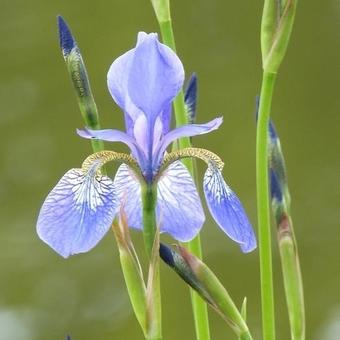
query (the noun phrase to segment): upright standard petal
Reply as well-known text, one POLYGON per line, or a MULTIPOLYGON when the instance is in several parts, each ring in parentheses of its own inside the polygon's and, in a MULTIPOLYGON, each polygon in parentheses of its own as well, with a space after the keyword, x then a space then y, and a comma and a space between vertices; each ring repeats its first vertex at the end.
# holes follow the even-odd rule
POLYGON ((205 174, 203 186, 208 207, 212 216, 220 227, 231 239, 240 244, 241 250, 246 253, 256 249, 256 239, 251 225, 248 219, 241 203, 239 199, 225 182, 220 171, 211 165, 208 168, 205 174))
POLYGON ((175 239, 182 242, 187 242, 194 238, 200 230, 205 220, 205 217, 199 196, 191 175, 183 164, 179 161, 171 164, 163 174, 158 183, 157 212, 158 221, 161 227, 161 231, 168 233, 175 239))
POLYGON ((114 217, 117 212, 118 205, 112 180, 106 176, 96 176, 95 166, 86 173, 81 169, 71 169, 64 175, 47 197, 41 208, 37 224, 37 231, 40 238, 58 253, 65 258, 71 255, 88 251, 94 247, 103 237, 110 227, 114 217))
POLYGON ((135 49, 132 49, 116 59, 112 64, 108 72, 107 77, 107 83, 109 91, 111 95, 114 100, 120 107, 124 112, 125 116, 125 121, 126 129, 127 133, 131 136, 133 135, 133 127, 135 122, 141 114, 143 115, 142 111, 135 106, 132 102, 128 92, 128 80, 131 66, 131 62, 133 58, 135 49))
POLYGON ((128 134, 132 135, 133 126, 138 117, 143 113, 151 115, 155 111, 155 116, 162 113, 168 115, 170 103, 181 87, 183 83, 184 75, 183 67, 180 61, 174 52, 164 45, 159 43, 155 33, 147 34, 141 31, 138 35, 137 46, 116 59, 112 64, 108 72, 107 79, 108 88, 115 102, 121 107, 125 114, 126 129, 128 134), (168 102, 168 107, 163 107, 165 102, 168 102), (150 107, 156 110, 150 110, 150 107))
POLYGON ((139 41, 135 49, 129 72, 128 87, 128 92, 134 104, 148 116, 148 120, 153 121, 157 115, 167 108, 179 91, 183 84, 184 78, 184 71, 182 63, 175 53, 168 47, 158 41, 157 34, 153 33, 147 35, 144 33, 140 34, 139 41))
MULTIPOLYGON (((120 106, 123 111, 128 111, 130 98, 128 92, 128 83, 130 71, 136 48, 144 39, 147 34, 141 31, 138 35, 136 47, 134 48, 128 51, 116 59, 114 61, 110 67, 107 76, 107 83, 109 91, 115 102, 120 106)), ((134 121, 136 117, 132 117, 134 121)))

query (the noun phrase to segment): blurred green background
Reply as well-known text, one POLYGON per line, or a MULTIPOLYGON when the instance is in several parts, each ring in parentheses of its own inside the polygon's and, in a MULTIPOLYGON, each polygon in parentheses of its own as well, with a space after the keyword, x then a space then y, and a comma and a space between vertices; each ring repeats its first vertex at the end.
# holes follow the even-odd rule
MULTIPOLYGON (((72 334, 72 340, 101 339, 143 339, 132 312, 124 286, 114 238, 111 233, 91 252, 64 260, 38 239, 35 230, 36 218, 45 196, 67 169, 78 167, 90 151, 89 143, 75 135, 75 128, 83 126, 71 84, 58 46, 56 16, 61 13, 70 25, 77 39, 86 62, 103 127, 123 128, 122 114, 111 99, 106 87, 106 71, 115 58, 134 46, 137 32, 159 30, 149 0, 83 1, 2 0, 0 16, 0 127, 1 131, 0 208, 0 340, 29 340, 64 339, 66 334, 72 334)), ((322 1, 300 1, 290 47, 279 76, 274 98, 273 114, 281 139, 287 162, 292 200, 292 212, 298 240, 305 287, 307 318, 307 340, 331 340, 340 338, 340 268, 339 264, 340 144, 340 5, 338 0, 322 1)), ((213 150, 226 161, 224 175, 243 201, 252 221, 256 226, 255 177, 255 137, 254 108, 261 81, 261 61, 259 45, 259 35, 262 1, 211 1, 198 0, 194 1, 173 1, 172 10, 178 51, 188 75, 195 70, 199 78, 199 122, 204 122, 220 114, 224 114, 224 124, 218 131, 195 139, 195 145, 213 150)), ((258 251, 245 256, 208 218, 202 233, 205 260, 218 275, 238 304, 247 296, 249 324, 256 338, 261 339, 258 251)), ((195 339, 188 290, 180 280, 162 264, 162 287, 164 311, 164 339, 195 339)), ((290 339, 274 230, 274 273, 278 339, 290 339)), ((212 340, 233 339, 233 335, 219 317, 211 313, 212 340)), ((141 234, 135 233, 137 248, 142 253, 141 234)), ((117 145, 116 150, 124 150, 123 146, 117 145)))

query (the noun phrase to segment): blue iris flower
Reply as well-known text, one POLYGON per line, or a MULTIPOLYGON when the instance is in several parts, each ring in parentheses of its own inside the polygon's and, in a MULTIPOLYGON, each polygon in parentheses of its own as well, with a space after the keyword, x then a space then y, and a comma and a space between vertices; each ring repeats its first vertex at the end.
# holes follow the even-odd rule
MULTIPOLYGON (((122 204, 127 217, 128 225, 133 228, 142 229, 141 177, 146 185, 157 185, 157 202, 156 213, 161 232, 167 233, 177 240, 184 242, 191 240, 198 234, 204 222, 205 217, 199 196, 191 175, 181 161, 177 160, 164 164, 167 155, 166 150, 170 144, 179 138, 194 136, 211 132, 219 127, 223 118, 217 118, 205 124, 190 124, 170 130, 172 101, 182 87, 184 79, 184 71, 181 61, 171 49, 159 42, 156 33, 147 34, 142 32, 138 34, 137 46, 115 60, 109 70, 107 80, 110 93, 114 100, 123 110, 125 118, 126 132, 111 129, 103 130, 77 130, 80 136, 89 139, 93 138, 111 142, 121 142, 127 145, 131 152, 131 157, 140 171, 140 178, 129 164, 121 164, 113 180, 99 172, 104 162, 99 156, 93 158, 82 168, 69 170, 48 195, 41 209, 37 224, 37 229, 39 237, 61 255, 66 258, 70 255, 89 251, 100 241, 109 229, 122 204)), ((205 155, 210 152, 202 150, 208 167, 204 177, 203 187, 208 207, 216 222, 227 235, 239 244, 243 252, 249 252, 256 248, 256 241, 254 233, 243 208, 239 200, 223 179, 220 168, 214 160, 205 155)), ((194 148, 189 155, 195 156, 194 148)))

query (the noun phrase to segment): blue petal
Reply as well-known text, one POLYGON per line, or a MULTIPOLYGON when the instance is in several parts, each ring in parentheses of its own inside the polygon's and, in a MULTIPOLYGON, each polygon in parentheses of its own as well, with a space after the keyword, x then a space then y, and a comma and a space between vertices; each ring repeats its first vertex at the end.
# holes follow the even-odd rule
MULTIPOLYGON (((136 47, 132 49, 128 51, 116 59, 114 61, 110 67, 107 76, 107 83, 109 91, 115 102, 125 111, 129 111, 130 106, 131 102, 128 91, 128 85, 129 75, 131 71, 131 67, 134 56, 135 50, 138 45, 139 45, 146 35, 147 34, 141 31, 138 35, 136 47)), ((133 121, 138 117, 132 114, 133 121)))
POLYGON ((171 164, 167 170, 163 173, 161 178, 158 183, 157 213, 158 221, 161 231, 168 233, 175 239, 182 242, 187 242, 194 238, 200 230, 205 220, 205 217, 199 196, 192 178, 189 172, 181 162, 178 161, 171 164))
MULTIPOLYGON (((107 79, 108 88, 114 100, 123 110, 125 114, 125 121, 128 134, 132 135, 133 124, 142 113, 153 114, 142 105, 140 106, 140 102, 134 103, 131 99, 130 89, 132 88, 132 93, 139 90, 136 86, 141 86, 145 91, 148 94, 146 98, 141 98, 142 103, 146 103, 146 100, 162 99, 161 88, 157 88, 157 96, 151 95, 148 89, 153 86, 161 85, 161 83, 153 84, 157 79, 168 82, 165 85, 169 87, 173 86, 177 87, 173 91, 177 92, 168 100, 169 104, 171 100, 176 94, 183 83, 184 75, 183 66, 173 51, 164 45, 160 44, 157 40, 157 34, 152 34, 148 35, 143 32, 139 32, 138 39, 136 47, 127 52, 115 60, 112 64, 108 72, 107 79), (156 46, 151 47, 158 56, 156 55, 156 63, 150 59, 146 60, 150 55, 142 55, 145 47, 142 47, 143 51, 139 51, 137 57, 135 57, 136 52, 141 44, 145 44, 152 39, 156 46), (172 78, 167 79, 167 76, 173 74, 168 69, 168 61, 173 66, 177 67, 178 73, 173 75, 182 78, 181 84, 175 86, 171 80, 172 78), (154 70, 158 67, 158 77, 156 71, 155 80, 148 70, 134 74, 136 68, 140 72, 138 63, 145 62, 154 70), (151 65, 152 61, 155 65, 151 65), (157 59, 162 58, 162 61, 157 59)), ((170 104, 163 108, 163 102, 160 106, 163 110, 158 110, 157 115, 163 112, 164 119, 169 122, 170 104)), ((166 90, 164 86, 162 92, 166 90)), ((168 126, 166 123, 163 127, 168 126)))
POLYGON ((88 139, 99 139, 104 141, 115 142, 121 142, 127 145, 130 149, 132 153, 137 160, 141 166, 145 162, 143 154, 139 147, 133 138, 127 134, 121 131, 112 129, 97 130, 93 130, 86 128, 83 130, 77 128, 77 134, 82 137, 88 139))
POLYGON ((111 179, 105 176, 96 176, 95 172, 92 168, 88 173, 84 173, 82 169, 71 169, 64 175, 47 197, 41 208, 37 224, 37 231, 40 238, 62 256, 66 258, 70 255, 89 251, 102 239, 110 227, 118 208, 118 203, 116 197, 113 183, 111 179))
POLYGON ((171 122, 171 118, 172 108, 170 104, 166 109, 163 110, 160 116, 161 121, 162 123, 163 129, 162 134, 164 135, 168 133, 170 129, 171 122))
POLYGON ((107 83, 109 91, 114 100, 121 108, 125 114, 125 122, 127 133, 132 136, 133 127, 134 123, 141 114, 143 114, 141 110, 136 107, 132 102, 128 92, 128 76, 130 72, 131 64, 134 54, 135 49, 132 49, 116 59, 112 64, 108 72, 107 77, 107 83))
POLYGON ((155 117, 168 107, 179 91, 183 84, 184 78, 184 72, 182 63, 174 52, 168 47, 158 42, 157 34, 153 33, 149 34, 139 33, 139 41, 135 49, 131 66, 128 75, 128 92, 134 104, 148 116, 148 121, 154 121, 155 117))
POLYGON ((251 225, 248 219, 241 203, 238 198, 225 182, 220 171, 212 166, 209 166, 205 174, 203 187, 207 203, 211 214, 217 223, 221 228, 231 239, 240 244, 241 250, 246 253, 256 249, 256 239, 251 225))
MULTIPOLYGON (((168 233, 173 236, 176 240, 183 241, 189 241, 197 235, 204 222, 205 218, 198 193, 190 175, 182 163, 178 161, 172 164, 166 171, 158 182, 157 212, 157 221, 160 225, 160 231, 168 233)), ((125 165, 121 165, 117 172, 114 182, 117 194, 127 217, 128 225, 133 228, 139 229, 143 229, 142 218, 142 214, 141 189, 139 183, 129 168, 125 165)))
POLYGON ((125 111, 126 109, 126 102, 128 94, 127 83, 128 78, 126 74, 129 74, 134 53, 134 49, 132 49, 122 55, 116 59, 114 61, 110 67, 107 76, 107 83, 109 91, 115 102, 125 111))
POLYGON ((197 135, 205 134, 217 129, 221 125, 223 121, 222 117, 219 117, 205 124, 190 124, 182 126, 172 130, 165 135, 162 140, 159 146, 158 150, 155 151, 155 154, 153 167, 156 168, 159 164, 167 147, 175 140, 184 137, 191 137, 197 135))
POLYGON ((118 169, 114 179, 114 183, 119 201, 126 215, 128 225, 133 228, 142 229, 142 213, 141 188, 139 183, 137 179, 133 173, 126 164, 122 164, 118 169))

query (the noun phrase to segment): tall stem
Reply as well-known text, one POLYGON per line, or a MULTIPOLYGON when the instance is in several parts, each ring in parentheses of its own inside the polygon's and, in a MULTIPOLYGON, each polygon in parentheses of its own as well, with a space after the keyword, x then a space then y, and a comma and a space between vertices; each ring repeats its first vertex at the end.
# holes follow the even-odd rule
MULTIPOLYGON (((210 340, 210 335, 208 315, 207 307, 205 303, 195 291, 191 290, 191 297, 196 335, 197 340, 210 340)), ((174 100, 174 109, 176 121, 176 125, 179 126, 187 124, 187 117, 185 109, 183 90, 181 91, 174 100)), ((167 45, 175 51, 176 49, 171 19, 166 21, 160 21, 159 23, 163 41, 167 45)), ((200 237, 198 234, 194 239, 187 243, 185 245, 189 251, 198 257, 202 259, 202 250, 200 237)), ((194 177, 194 165, 192 159, 186 159, 182 161, 186 166, 193 177, 194 177)), ((191 146, 190 139, 188 138, 181 138, 179 141, 179 148, 186 148, 191 146)))
POLYGON ((274 304, 273 283, 272 264, 271 241, 270 213, 269 210, 269 192, 268 169, 268 129, 273 92, 276 76, 275 74, 264 71, 263 74, 260 99, 257 127, 256 160, 257 203, 258 215, 259 248, 260 258, 261 297, 262 307, 263 340, 275 340, 275 325, 274 304))
POLYGON ((160 284, 159 261, 155 259, 156 255, 158 258, 158 247, 154 250, 154 246, 157 230, 156 214, 157 192, 157 186, 154 185, 144 184, 141 191, 143 210, 143 232, 145 248, 150 260, 150 266, 149 271, 152 270, 154 274, 148 279, 153 281, 147 283, 152 285, 151 295, 148 302, 150 304, 147 308, 148 317, 147 318, 147 340, 162 340, 161 319, 161 305, 160 284), (155 256, 155 251, 157 252, 155 256))

